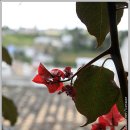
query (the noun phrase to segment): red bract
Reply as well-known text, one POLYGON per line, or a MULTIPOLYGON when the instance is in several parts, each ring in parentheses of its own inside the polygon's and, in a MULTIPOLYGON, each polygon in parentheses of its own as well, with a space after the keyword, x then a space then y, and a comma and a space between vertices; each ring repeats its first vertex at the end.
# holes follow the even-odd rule
POLYGON ((50 93, 55 93, 53 92, 58 91, 62 89, 63 85, 62 81, 61 83, 60 81, 61 77, 64 77, 64 74, 61 70, 57 69, 53 69, 49 72, 40 62, 40 64, 38 68, 38 73, 34 78, 32 81, 36 83, 42 84, 46 85, 50 93))
POLYGON ((104 123, 106 126, 110 126, 111 128, 111 130, 114 130, 114 126, 118 126, 118 122, 120 122, 124 120, 125 119, 120 113, 118 110, 117 105, 116 107, 116 103, 111 109, 109 113, 105 115, 99 117, 99 120, 98 118, 99 123, 104 123))
POLYGON ((106 130, 106 125, 103 123, 94 123, 96 124, 92 124, 92 129, 90 130, 106 130))
POLYGON ((53 76, 60 77, 64 78, 65 76, 64 72, 58 69, 52 69, 50 72, 53 76))
POLYGON ((66 92, 67 96, 73 97, 72 98, 74 101, 75 99, 76 93, 76 89, 71 85, 67 85, 65 86, 64 86, 60 92, 57 94, 60 94, 64 92, 66 92))
POLYGON ((68 78, 72 76, 73 74, 71 71, 72 68, 68 66, 69 67, 65 67, 64 72, 65 74, 65 78, 68 78))

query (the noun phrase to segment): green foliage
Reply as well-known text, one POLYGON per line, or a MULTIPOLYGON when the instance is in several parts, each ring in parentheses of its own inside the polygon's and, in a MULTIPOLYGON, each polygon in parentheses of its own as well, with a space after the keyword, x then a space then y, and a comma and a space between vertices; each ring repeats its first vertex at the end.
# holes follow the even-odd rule
POLYGON ((2 96, 2 114, 5 119, 9 120, 12 126, 16 123, 18 115, 17 109, 15 105, 11 99, 9 99, 4 96, 2 96))
MULTIPOLYGON (((97 40, 98 44, 98 46, 101 46, 106 36, 109 31, 109 20, 107 6, 107 2, 94 2, 96 3, 90 2, 77 2, 76 5, 76 11, 79 18, 86 26, 88 30, 88 31, 90 34, 95 36, 97 40)), ((123 10, 118 10, 117 13, 117 24, 119 23, 123 14, 123 10)))
MULTIPOLYGON (((18 115, 17 109, 15 105, 12 100, 7 98, 4 96, 2 96, 2 115, 5 119, 9 120, 12 126, 16 123, 18 115)), ((7 64, 11 65, 12 63, 12 59, 8 52, 8 50, 4 47, 2 45, 2 60, 6 62, 7 64)))
POLYGON ((109 112, 111 108, 116 102, 118 99, 119 93, 119 89, 114 81, 114 73, 108 69, 104 68, 105 67, 100 67, 92 65, 90 67, 86 68, 80 72, 77 76, 77 78, 74 84, 74 86, 76 89, 76 96, 75 103, 77 110, 87 118, 87 124, 94 122, 97 118, 98 117, 109 112))
POLYGON ((2 43, 5 47, 6 46, 10 44, 12 44, 16 46, 19 46, 28 45, 26 46, 30 45, 31 46, 35 37, 35 35, 27 34, 19 34, 16 33, 12 34, 6 34, 2 36, 2 43))
POLYGON ((121 114, 121 115, 125 117, 124 107, 123 103, 123 100, 122 95, 120 90, 120 94, 119 97, 117 101, 117 105, 118 109, 121 114))
POLYGON ((6 48, 2 46, 2 60, 6 62, 7 64, 11 65, 12 63, 12 59, 8 52, 6 48))

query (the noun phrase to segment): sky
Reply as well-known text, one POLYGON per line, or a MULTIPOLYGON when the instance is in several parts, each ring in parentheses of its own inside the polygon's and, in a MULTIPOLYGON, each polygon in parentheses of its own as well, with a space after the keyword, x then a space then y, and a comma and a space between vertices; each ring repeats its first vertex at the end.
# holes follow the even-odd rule
MULTIPOLYGON (((7 26, 13 29, 19 29, 20 27, 29 28, 33 28, 35 27, 41 30, 44 29, 48 29, 52 28, 61 29, 65 28, 72 29, 76 27, 80 27, 81 28, 86 29, 86 27, 78 18, 76 13, 75 2, 2 2, 2 26, 7 26)), ((118 26, 118 30, 127 30, 128 28, 128 9, 125 9, 124 14, 119 25, 118 26)))

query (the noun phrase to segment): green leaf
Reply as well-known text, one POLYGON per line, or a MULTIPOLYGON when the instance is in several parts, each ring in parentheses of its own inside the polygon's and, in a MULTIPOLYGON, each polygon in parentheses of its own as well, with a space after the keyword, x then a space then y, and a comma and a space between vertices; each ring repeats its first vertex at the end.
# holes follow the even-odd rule
MULTIPOLYGON (((109 31, 109 21, 107 7, 107 2, 77 2, 76 5, 76 11, 79 18, 86 26, 88 30, 88 32, 92 35, 96 37, 98 44, 98 46, 101 46, 103 42, 105 39, 105 38, 109 31)), ((123 14, 123 10, 118 10, 117 13, 117 24, 119 23, 123 14)))
MULTIPOLYGON (((123 117, 125 117, 124 106, 122 95, 120 90, 120 94, 116 104, 117 104, 118 109, 120 113, 123 117)), ((127 103, 126 105, 128 105, 127 103)), ((127 102, 128 104, 128 101, 127 102)))
POLYGON ((2 115, 5 119, 9 120, 12 126, 16 123, 18 115, 17 109, 15 105, 12 100, 7 98, 4 96, 2 96, 2 115))
POLYGON ((84 125, 86 125, 93 122, 100 116, 109 112, 111 108, 116 102, 118 99, 119 93, 119 89, 114 81, 114 73, 108 69, 107 69, 103 67, 99 67, 93 65, 87 68, 86 68, 80 72, 77 76, 77 78, 74 84, 74 86, 76 90, 75 104, 78 111, 87 118, 87 123, 84 125))
POLYGON ((12 59, 8 52, 6 48, 2 46, 2 60, 6 62, 7 64, 11 65, 12 63, 12 59))
POLYGON ((128 9, 128 3, 126 2, 116 2, 116 8, 118 9, 127 7, 128 9))

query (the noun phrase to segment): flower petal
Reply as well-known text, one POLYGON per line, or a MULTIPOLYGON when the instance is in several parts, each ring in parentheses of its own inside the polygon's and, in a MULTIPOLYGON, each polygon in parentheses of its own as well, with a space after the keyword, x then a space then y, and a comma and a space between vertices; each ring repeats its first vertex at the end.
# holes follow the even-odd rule
POLYGON ((111 125, 110 130, 115 130, 115 128, 116 127, 112 126, 111 125))
POLYGON ((90 130, 106 130, 106 125, 103 123, 94 123, 96 124, 92 124, 92 129, 90 130))
POLYGON ((116 122, 120 122, 124 120, 125 119, 120 113, 118 110, 116 103, 112 108, 113 115, 114 119, 116 122))
POLYGON ((60 78, 63 77, 64 77, 64 72, 58 69, 54 69, 50 72, 40 63, 39 67, 38 68, 38 75, 36 75, 32 81, 36 83, 45 84, 47 87, 50 93, 55 93, 53 92, 58 91, 62 89, 63 87, 63 83, 60 82, 60 78))
POLYGON ((35 76, 32 81, 36 83, 44 84, 45 82, 45 81, 39 74, 35 76))
POLYGON ((67 68, 66 66, 64 70, 65 74, 65 78, 68 78, 72 76, 73 74, 71 71, 72 68, 69 66, 67 66, 67 68))
POLYGON ((51 73, 40 63, 39 67, 38 68, 38 74, 44 76, 46 78, 50 77, 51 75, 51 73))
POLYGON ((101 116, 98 118, 98 122, 101 123, 105 124, 107 126, 111 126, 112 124, 110 119, 103 117, 105 116, 101 116))
POLYGON ((48 89, 49 93, 53 93, 57 91, 60 91, 63 87, 63 83, 57 83, 53 84, 46 84, 46 85, 48 89))
POLYGON ((117 104, 113 105, 113 106, 110 111, 110 112, 104 115, 99 117, 98 120, 100 123, 104 123, 108 126, 117 126, 118 124, 118 122, 120 122, 124 120, 125 119, 120 113, 118 110, 117 106, 115 105, 117 104))
POLYGON ((73 69, 69 66, 65 67, 64 71, 70 73, 71 73, 71 69, 73 69))
POLYGON ((64 86, 62 82, 60 82, 59 84, 58 82, 58 87, 56 91, 58 91, 62 90, 63 86, 64 86))
POLYGON ((64 78, 65 75, 64 72, 59 69, 53 69, 50 71, 53 76, 56 76, 64 78))

